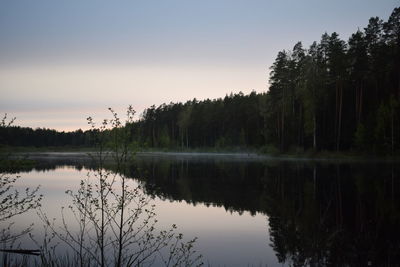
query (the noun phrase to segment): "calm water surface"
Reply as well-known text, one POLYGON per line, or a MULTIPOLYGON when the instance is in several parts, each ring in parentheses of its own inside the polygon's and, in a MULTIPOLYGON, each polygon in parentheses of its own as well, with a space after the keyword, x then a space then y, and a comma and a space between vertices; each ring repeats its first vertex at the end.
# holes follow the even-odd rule
MULTIPOLYGON (((141 184, 146 194, 153 197, 160 229, 167 228, 172 224, 178 224, 178 231, 188 238, 199 237, 196 246, 203 256, 203 262, 212 266, 265 266, 314 265, 365 265, 369 263, 375 266, 400 265, 400 169, 398 163, 355 162, 350 163, 319 161, 293 161, 250 159, 231 157, 164 157, 147 155, 138 157, 128 170, 132 185, 141 184)), ((65 194, 65 189, 78 189, 79 183, 94 167, 90 160, 66 154, 55 157, 38 157, 35 168, 20 171, 19 188, 39 186, 44 198, 42 208, 50 218, 60 218, 60 208, 70 203, 70 197, 65 194)), ((35 235, 40 237, 42 223, 33 211, 18 217, 16 224, 22 227, 31 221, 35 223, 35 235)), ((29 240, 25 240, 24 247, 34 246, 29 240)))

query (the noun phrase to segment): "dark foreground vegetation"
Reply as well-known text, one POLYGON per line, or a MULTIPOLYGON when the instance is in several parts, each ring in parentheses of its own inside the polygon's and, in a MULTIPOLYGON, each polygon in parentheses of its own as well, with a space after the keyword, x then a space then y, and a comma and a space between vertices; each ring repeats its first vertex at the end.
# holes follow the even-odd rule
MULTIPOLYGON (((301 42, 296 43, 293 49, 279 52, 270 72, 270 86, 267 93, 233 94, 220 99, 198 101, 194 99, 185 103, 173 103, 150 107, 146 109, 139 120, 127 125, 131 134, 131 144, 141 148, 172 149, 222 148, 254 149, 265 152, 342 151, 356 151, 369 154, 400 154, 400 8, 395 8, 386 22, 377 17, 370 18, 369 23, 363 30, 359 29, 346 41, 340 39, 337 33, 324 33, 319 42, 315 42, 308 48, 304 48, 301 42)), ((66 146, 91 147, 96 143, 92 137, 93 131, 58 132, 54 130, 13 127, 0 127, 0 144, 8 146, 61 147, 66 146)), ((103 134, 111 136, 108 131, 103 134)))

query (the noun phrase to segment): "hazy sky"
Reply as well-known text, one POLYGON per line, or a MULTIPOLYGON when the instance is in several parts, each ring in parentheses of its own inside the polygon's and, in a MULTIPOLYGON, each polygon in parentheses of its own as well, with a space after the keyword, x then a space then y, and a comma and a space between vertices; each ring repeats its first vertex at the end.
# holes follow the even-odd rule
POLYGON ((87 128, 85 118, 89 116, 100 119, 107 118, 107 107, 113 107, 121 114, 130 103, 140 113, 149 105, 198 99, 223 97, 231 92, 267 91, 269 68, 280 50, 291 49, 297 41, 302 41, 306 48, 325 32, 338 32, 341 38, 347 40, 351 33, 366 26, 371 16, 378 16, 385 20, 400 2, 389 0, 305 0, 301 1, 277 0, 252 1, 248 0, 183 0, 103 1, 5 0, 0 2, 0 114, 6 113, 17 118, 16 124, 23 126, 54 128, 60 130, 73 130, 79 128, 87 128))

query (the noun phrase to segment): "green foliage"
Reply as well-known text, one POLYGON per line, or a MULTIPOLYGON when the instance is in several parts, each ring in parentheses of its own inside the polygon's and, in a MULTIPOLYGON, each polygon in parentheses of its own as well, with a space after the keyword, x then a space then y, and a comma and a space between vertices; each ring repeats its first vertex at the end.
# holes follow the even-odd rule
POLYGON ((376 152, 393 153, 397 150, 400 139, 400 130, 398 126, 398 117, 399 111, 396 105, 400 98, 399 62, 400 58, 398 29, 400 24, 399 8, 395 8, 388 21, 384 22, 378 18, 371 18, 368 25, 364 31, 359 30, 351 36, 347 43, 339 38, 337 33, 324 33, 319 43, 314 42, 308 50, 303 50, 300 43, 296 44, 292 51, 280 51, 271 69, 270 86, 262 113, 265 119, 264 128, 267 143, 271 143, 278 147, 282 152, 290 150, 292 146, 303 147, 305 151, 312 147, 315 150, 348 150, 354 147, 364 150, 368 148, 370 153, 373 147, 377 148, 376 152))
POLYGON ((359 123, 356 130, 354 137, 354 144, 357 150, 361 151, 365 151, 368 147, 367 137, 367 133, 365 128, 363 124, 361 123, 359 123))
POLYGON ((389 145, 389 131, 387 126, 388 126, 390 118, 390 110, 388 106, 383 103, 382 102, 377 111, 375 134, 375 138, 378 142, 377 141, 377 146, 381 149, 386 149, 389 145))

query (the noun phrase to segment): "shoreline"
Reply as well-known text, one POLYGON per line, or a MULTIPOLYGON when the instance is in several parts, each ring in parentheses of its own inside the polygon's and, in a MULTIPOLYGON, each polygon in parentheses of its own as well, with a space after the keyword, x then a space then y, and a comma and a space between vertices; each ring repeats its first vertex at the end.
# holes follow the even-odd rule
MULTIPOLYGON (((240 160, 253 160, 257 161, 264 160, 295 161, 321 161, 325 162, 329 161, 342 162, 395 162, 400 161, 400 158, 396 157, 384 157, 361 155, 352 155, 340 153, 321 152, 315 153, 311 155, 303 154, 264 154, 253 152, 211 152, 167 151, 139 151, 134 154, 138 158, 147 158, 151 157, 158 158, 193 159, 221 158, 240 160)), ((96 156, 96 151, 92 150, 82 151, 54 151, 48 150, 50 151, 26 151, 8 152, 9 155, 14 156, 18 156, 30 159, 71 158, 75 158, 88 159, 92 156, 96 156)), ((109 157, 113 152, 109 151, 104 151, 109 157)))

